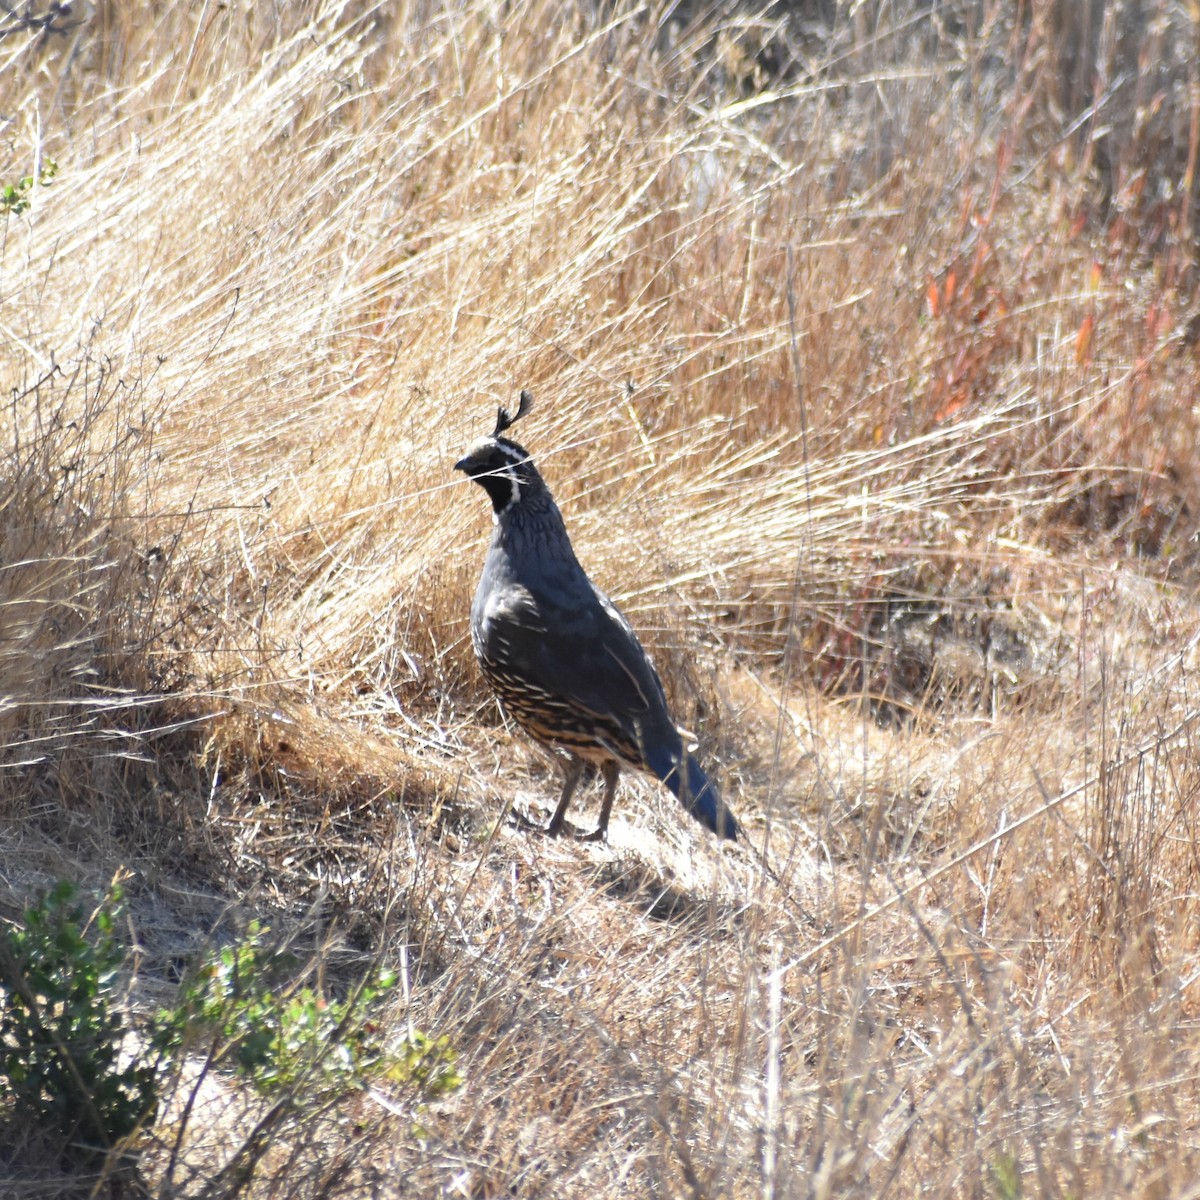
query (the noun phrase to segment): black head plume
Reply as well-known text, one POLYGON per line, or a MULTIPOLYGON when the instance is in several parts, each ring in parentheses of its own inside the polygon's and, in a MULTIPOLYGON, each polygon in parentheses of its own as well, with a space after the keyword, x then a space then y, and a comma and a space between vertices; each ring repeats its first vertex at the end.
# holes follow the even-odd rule
POLYGON ((515 414, 511 414, 503 407, 499 407, 496 427, 492 436, 499 437, 518 420, 529 412, 533 403, 533 397, 529 391, 522 389, 519 395, 519 404, 515 414))

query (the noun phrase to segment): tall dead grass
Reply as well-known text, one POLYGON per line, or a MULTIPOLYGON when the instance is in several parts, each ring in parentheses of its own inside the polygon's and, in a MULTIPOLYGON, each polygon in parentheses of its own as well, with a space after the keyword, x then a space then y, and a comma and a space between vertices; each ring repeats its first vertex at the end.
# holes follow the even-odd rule
MULTIPOLYGON (((61 35, 19 20, 0 41, 1 183, 60 166, 0 240, 0 362, 9 399, 0 422, 0 729, 6 879, 14 899, 57 872, 97 878, 128 864, 144 986, 153 990, 232 898, 282 924, 304 918, 405 965, 407 1007, 395 1017, 450 1035, 468 1086, 419 1118, 383 1097, 267 1157, 244 1186, 256 1194, 601 1195, 1191 1195, 1197 1175, 1195 608, 1197 481, 1190 188, 1143 160, 1145 136, 1100 148, 1119 89, 1066 112, 1064 5, 963 5, 932 34, 905 5, 830 7, 834 26, 615 7, 531 3, 516 6, 328 3, 212 7, 104 5, 61 35), (449 467, 520 386, 539 400, 522 433, 561 502, 582 560, 634 619, 751 836, 748 849, 719 852, 646 782, 626 781, 610 849, 542 843, 500 822, 506 802, 536 806, 553 786, 498 720, 470 664, 465 616, 488 529, 486 507, 449 467)), ((232 1136, 215 1100, 194 1111, 186 1138, 194 1191, 217 1175, 232 1136)), ((1104 75, 1092 33, 1070 52, 1104 75)))

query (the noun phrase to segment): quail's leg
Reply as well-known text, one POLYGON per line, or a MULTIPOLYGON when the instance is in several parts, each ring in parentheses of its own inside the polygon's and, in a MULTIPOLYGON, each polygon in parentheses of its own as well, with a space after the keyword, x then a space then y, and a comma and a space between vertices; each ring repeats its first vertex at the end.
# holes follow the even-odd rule
POLYGON ((563 764, 564 778, 563 787, 557 807, 545 831, 548 836, 557 836, 561 833, 569 803, 582 775, 584 764, 581 759, 573 756, 563 764))
POLYGON ((613 759, 607 759, 602 765, 602 772, 605 785, 605 793, 603 798, 598 827, 591 833, 585 836, 580 840, 593 841, 606 840, 608 823, 615 795, 620 769, 618 762, 613 759))

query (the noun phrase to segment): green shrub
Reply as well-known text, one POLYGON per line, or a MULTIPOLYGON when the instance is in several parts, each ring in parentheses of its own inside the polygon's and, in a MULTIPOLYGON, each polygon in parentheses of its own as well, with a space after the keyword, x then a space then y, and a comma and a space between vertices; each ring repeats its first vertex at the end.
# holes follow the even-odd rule
POLYGON ((57 1141, 61 1162, 122 1172, 140 1161, 139 1131, 149 1130, 158 1114, 170 1071, 191 1055, 205 1056, 211 1066, 229 1069, 272 1101, 268 1115, 225 1167, 231 1179, 250 1179, 272 1136, 375 1081, 411 1088, 420 1104, 458 1089, 462 1082, 450 1042, 411 1029, 398 1040, 387 1037, 377 1019, 396 986, 396 974, 377 968, 341 999, 306 981, 311 971, 269 940, 269 929, 255 922, 241 940, 201 957, 171 1003, 152 1017, 148 1036, 136 1039, 116 1004, 116 985, 126 954, 115 933, 123 896, 115 885, 90 914, 71 882, 61 882, 26 909, 20 921, 0 931, 0 1122, 13 1134, 47 1134, 57 1141), (132 1047, 122 1063, 122 1043, 132 1047))
MULTIPOLYGON (((29 208, 35 181, 34 176, 25 176, 15 184, 0 185, 0 212, 21 214, 29 208)), ((36 182, 39 186, 48 187, 58 172, 58 165, 53 159, 45 159, 42 164, 37 176, 36 182)))
POLYGON ((140 1057, 122 1066, 119 1049, 126 1029, 112 1005, 114 984, 125 955, 113 929, 122 903, 121 888, 114 886, 90 917, 71 882, 62 881, 25 910, 21 922, 0 932, 0 1104, 8 1116, 62 1137, 64 1143, 81 1142, 106 1151, 152 1120, 158 1103, 156 1065, 140 1057))
POLYGON ((376 1018, 397 984, 394 972, 377 968, 344 999, 336 999, 301 981, 303 975, 292 956, 269 944, 269 928, 254 922, 242 940, 212 953, 183 987, 177 1006, 159 1014, 158 1046, 171 1056, 206 1043, 214 1064, 230 1066, 264 1095, 293 1091, 308 1104, 326 1103, 375 1079, 414 1086, 423 1099, 433 1099, 457 1089, 462 1081, 455 1067, 456 1056, 446 1037, 435 1039, 411 1030, 398 1048, 390 1044, 376 1018))

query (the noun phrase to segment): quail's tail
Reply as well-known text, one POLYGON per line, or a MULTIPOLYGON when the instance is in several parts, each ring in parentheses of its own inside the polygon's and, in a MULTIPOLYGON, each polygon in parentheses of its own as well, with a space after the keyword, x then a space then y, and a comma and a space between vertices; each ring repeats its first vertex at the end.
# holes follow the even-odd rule
POLYGON ((689 813, 713 832, 726 839, 735 840, 740 836, 740 828, 731 811, 724 805, 714 784, 710 781, 696 758, 689 754, 685 756, 681 740, 673 751, 667 747, 661 747, 654 753, 646 753, 647 764, 653 772, 679 799, 689 813), (686 787, 679 761, 681 757, 686 757, 686 787))

